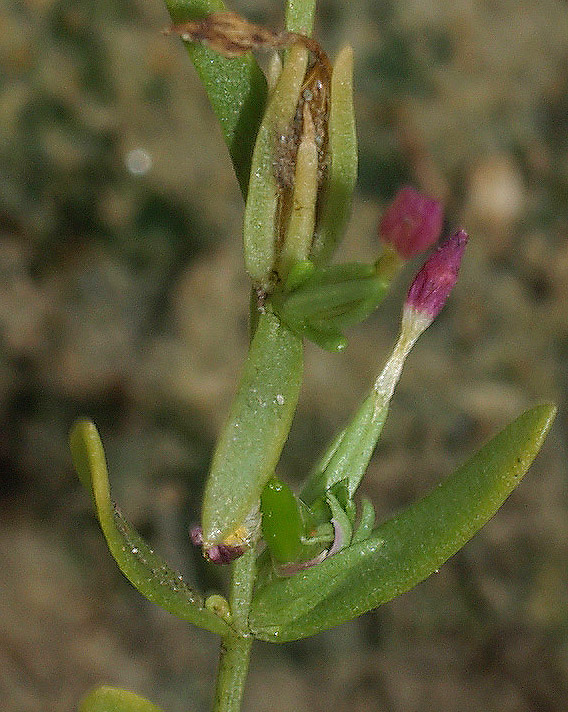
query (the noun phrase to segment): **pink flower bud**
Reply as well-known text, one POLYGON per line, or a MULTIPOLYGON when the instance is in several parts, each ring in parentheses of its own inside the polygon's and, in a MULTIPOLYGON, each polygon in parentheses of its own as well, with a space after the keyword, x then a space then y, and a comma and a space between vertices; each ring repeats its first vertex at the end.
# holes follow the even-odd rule
POLYGON ((417 274, 410 287, 404 307, 405 311, 410 310, 417 312, 430 323, 434 320, 444 305, 457 280, 461 262, 469 236, 464 230, 460 230, 446 241, 438 249, 425 263, 417 274))
POLYGON ((222 544, 211 546, 204 553, 207 559, 212 563, 221 565, 230 564, 237 558, 243 555, 246 550, 247 546, 233 546, 222 544))
MULTIPOLYGON (((210 562, 221 565, 230 563, 241 556, 246 550, 246 545, 241 545, 219 544, 208 548, 203 551, 204 555, 210 562)), ((202 546, 203 542, 202 527, 197 524, 190 529, 190 538, 194 546, 202 546)))
POLYGON ((391 246, 403 259, 409 259, 433 245, 439 238, 441 232, 443 219, 442 204, 425 196, 410 186, 405 186, 399 191, 381 219, 379 226, 379 234, 383 242, 391 246))

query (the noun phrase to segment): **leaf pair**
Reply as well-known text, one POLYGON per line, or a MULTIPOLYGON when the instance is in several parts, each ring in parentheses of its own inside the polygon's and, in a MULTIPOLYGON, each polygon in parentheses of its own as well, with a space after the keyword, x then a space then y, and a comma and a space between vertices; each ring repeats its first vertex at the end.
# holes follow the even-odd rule
MULTIPOLYGON (((543 404, 525 412, 428 495, 369 533, 374 517, 371 504, 364 501, 359 526, 349 546, 315 566, 288 578, 270 579, 255 592, 249 619, 252 634, 263 641, 284 642, 312 635, 352 619, 408 590, 434 572, 469 540, 495 513, 523 476, 538 452, 555 417, 556 407, 543 404)), ((92 494, 96 512, 111 552, 124 574, 145 597, 179 617, 223 636, 232 633, 229 613, 216 596, 207 601, 185 584, 142 540, 111 503, 104 452, 96 429, 92 423, 81 421, 74 426, 71 436, 73 460, 81 481, 92 494)))
POLYGON ((287 12, 287 31, 278 33, 250 23, 234 13, 228 13, 220 1, 189 2, 185 7, 169 0, 168 7, 175 23, 169 31, 180 35, 184 40, 220 122, 246 202, 243 233, 246 270, 256 285, 268 288, 275 268, 284 275, 295 261, 309 257, 313 246, 313 256, 320 264, 328 260, 342 235, 348 218, 357 170, 357 153, 352 88, 352 52, 349 48, 341 52, 333 69, 317 43, 308 37, 313 22, 314 2, 290 2, 287 12), (288 48, 283 69, 269 96, 250 49, 281 49, 288 48), (306 74, 310 53, 314 64, 306 74))

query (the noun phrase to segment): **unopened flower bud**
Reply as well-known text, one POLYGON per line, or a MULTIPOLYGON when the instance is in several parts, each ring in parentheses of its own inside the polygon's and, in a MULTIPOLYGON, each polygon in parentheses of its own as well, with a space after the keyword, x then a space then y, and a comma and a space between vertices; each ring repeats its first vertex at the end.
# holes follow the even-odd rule
POLYGON ((427 249, 437 241, 441 233, 443 218, 443 211, 440 203, 425 196, 410 186, 405 186, 399 191, 381 219, 379 226, 379 235, 383 242, 393 248, 403 259, 408 259, 427 249))
POLYGON ((207 559, 212 563, 220 565, 230 564, 236 559, 243 555, 247 548, 246 546, 232 546, 221 544, 210 547, 204 552, 207 559))
MULTIPOLYGON (((417 340, 439 313, 457 279, 460 264, 468 238, 466 232, 461 230, 443 244, 426 262, 413 281, 404 304, 400 334, 392 352, 370 391, 352 420, 333 444, 333 448, 325 454, 321 464, 314 469, 304 488, 301 497, 309 504, 346 478, 350 498, 355 493, 367 468, 387 416, 391 399, 400 378, 405 361, 417 340)), ((336 541, 332 547, 332 553, 341 545, 341 531, 335 529, 336 541)))
MULTIPOLYGON (((205 557, 212 563, 222 565, 232 563, 235 559, 241 557, 248 547, 244 544, 230 544, 224 543, 205 548, 203 552, 205 557)), ((197 525, 190 529, 190 538, 194 546, 203 546, 203 534, 201 526, 197 525)))
POLYGON ((451 237, 427 260, 414 279, 409 289, 404 308, 405 316, 409 313, 413 313, 428 324, 434 320, 443 307, 457 280, 461 262, 468 239, 468 234, 464 230, 460 230, 451 237))

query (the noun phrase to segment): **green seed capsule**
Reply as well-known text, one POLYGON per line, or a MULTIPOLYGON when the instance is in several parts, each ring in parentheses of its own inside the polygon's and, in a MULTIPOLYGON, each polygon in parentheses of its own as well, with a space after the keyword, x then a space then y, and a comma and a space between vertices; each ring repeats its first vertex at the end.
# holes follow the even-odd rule
POLYGON ((351 211, 351 200, 356 181, 358 159, 352 84, 353 52, 351 47, 345 47, 337 57, 331 77, 331 96, 328 129, 328 169, 321 208, 318 218, 316 232, 312 249, 312 257, 319 265, 327 262, 342 238, 351 211))
POLYGON ((271 96, 257 136, 252 162, 249 186, 243 226, 245 267, 254 282, 262 286, 267 285, 275 265, 278 236, 277 215, 279 191, 278 182, 274 170, 279 137, 286 138, 286 132, 294 117, 308 61, 308 51, 303 45, 294 45, 289 51, 281 74, 271 96))
POLYGON ((297 151, 295 176, 292 200, 291 212, 283 244, 280 252, 278 264, 278 271, 281 278, 286 278, 294 264, 303 262, 307 259, 311 246, 315 221, 318 186, 318 154, 312 117, 306 102, 303 109, 303 134, 297 151))
POLYGON ((290 488, 284 483, 273 477, 268 481, 263 490, 261 497, 262 531, 264 539, 270 551, 273 560, 280 564, 292 563, 298 559, 302 550, 303 523, 298 501, 290 488))

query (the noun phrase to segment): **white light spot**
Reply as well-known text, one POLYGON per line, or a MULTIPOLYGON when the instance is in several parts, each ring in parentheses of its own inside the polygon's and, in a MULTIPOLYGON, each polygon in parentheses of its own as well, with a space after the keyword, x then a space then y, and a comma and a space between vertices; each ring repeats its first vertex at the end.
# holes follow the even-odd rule
POLYGON ((134 547, 131 550, 132 554, 137 554, 138 552, 138 548, 134 547))
POLYGON ((144 175, 150 171, 153 163, 151 155, 145 150, 141 148, 137 148, 128 152, 125 159, 125 163, 128 170, 132 175, 140 176, 144 175))
POLYGON ((276 401, 279 405, 283 405, 285 401, 285 399, 283 395, 281 394, 277 394, 276 397, 276 401))

